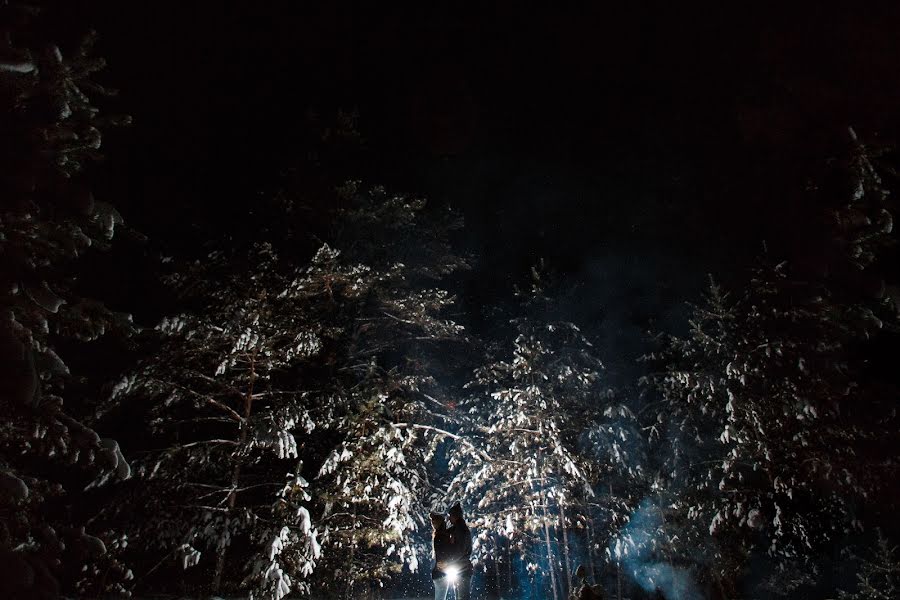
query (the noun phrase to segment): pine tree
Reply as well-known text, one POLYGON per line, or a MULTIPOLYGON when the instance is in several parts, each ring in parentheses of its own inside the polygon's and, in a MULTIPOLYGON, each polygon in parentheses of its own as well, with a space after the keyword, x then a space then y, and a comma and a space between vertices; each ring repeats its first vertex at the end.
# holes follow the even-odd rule
POLYGON ((84 532, 83 507, 74 515, 77 496, 92 480, 129 477, 129 467, 114 440, 103 440, 72 411, 63 408, 64 387, 71 375, 58 346, 65 340, 91 341, 110 331, 130 332, 130 317, 111 311, 96 299, 80 297, 72 271, 75 261, 91 248, 106 249, 122 217, 112 206, 93 197, 83 172, 98 159, 103 130, 128 119, 102 116, 91 98, 110 93, 92 80, 92 75, 103 67, 103 60, 91 56, 92 34, 79 46, 66 53, 48 37, 46 16, 33 6, 3 1, 0 5, 0 141, 4 172, 0 185, 0 279, 3 315, 0 327, 0 358, 3 392, 0 396, 0 407, 7 416, 0 428, 0 552, 4 568, 1 585, 10 597, 53 597, 61 591, 91 592, 131 575, 106 551, 121 543, 114 533, 104 534, 102 539, 84 532), (100 583, 99 570, 108 571, 100 583))
POLYGON ((428 527, 424 507, 433 487, 428 476, 428 465, 436 444, 452 433, 440 428, 446 418, 440 400, 445 394, 441 380, 449 360, 465 340, 463 328, 445 315, 455 298, 435 283, 466 266, 466 261, 453 253, 450 236, 462 223, 452 211, 428 210, 424 200, 388 194, 380 187, 364 190, 352 181, 340 190, 344 201, 336 243, 347 250, 345 259, 366 267, 356 289, 331 289, 329 298, 335 309, 330 318, 345 325, 334 345, 341 354, 335 360, 341 388, 335 396, 330 422, 324 426, 335 434, 338 442, 323 464, 316 479, 325 507, 323 521, 326 526, 325 547, 331 550, 328 565, 347 585, 341 592, 354 598, 369 585, 380 586, 404 567, 416 571, 427 555, 420 530, 428 527))
POLYGON ((652 383, 664 399, 652 434, 672 450, 663 466, 665 498, 677 505, 676 517, 696 522, 696 529, 686 526, 676 553, 696 552, 695 547, 704 547, 704 528, 713 539, 726 540, 705 559, 719 579, 729 579, 729 570, 754 549, 762 549, 785 565, 809 555, 807 551, 851 524, 854 519, 848 498, 867 493, 864 482, 852 476, 854 440, 863 433, 847 427, 841 415, 852 387, 842 370, 838 331, 828 312, 814 304, 807 307, 786 307, 777 288, 784 283, 783 265, 758 273, 747 296, 733 302, 715 283, 711 284, 705 303, 694 310, 690 337, 671 340, 672 365, 652 383))
POLYGON ((304 295, 293 292, 294 279, 303 272, 278 255, 269 243, 251 244, 247 258, 215 250, 207 260, 171 277, 176 290, 191 286, 191 293, 202 293, 202 303, 196 311, 164 319, 157 328, 159 348, 136 372, 126 377, 113 389, 110 411, 121 403, 149 405, 148 424, 158 449, 146 453, 136 464, 141 486, 132 493, 148 499, 140 514, 123 517, 138 528, 132 533, 144 550, 158 548, 164 556, 180 558, 183 568, 199 565, 211 571, 211 588, 214 594, 225 586, 249 588, 252 596, 278 599, 293 591, 309 591, 304 578, 312 572, 320 553, 317 531, 308 509, 309 495, 300 453, 315 425, 307 392, 292 377, 293 372, 322 350, 323 330, 308 310, 304 295))
MULTIPOLYGON (((689 336, 669 339, 663 358, 669 364, 664 372, 645 381, 663 399, 652 434, 669 451, 661 471, 661 494, 673 509, 673 519, 682 530, 679 546, 672 551, 681 556, 694 555, 716 581, 733 579, 749 556, 763 552, 785 573, 816 566, 809 560, 823 544, 862 526, 858 505, 874 498, 892 461, 872 463, 867 448, 897 436, 890 422, 891 411, 879 389, 859 380, 861 348, 884 324, 875 313, 890 314, 883 299, 846 293, 839 278, 820 280, 803 277, 786 262, 775 264, 763 259, 744 292, 733 298, 712 282, 703 303, 693 309, 689 336), (696 551, 700 548, 711 548, 705 557, 696 551)), ((884 205, 886 194, 868 161, 858 157, 853 172, 854 192, 839 215, 875 213, 875 218, 855 218, 853 227, 839 217, 835 234, 847 262, 863 270, 875 261, 876 251, 890 231, 890 216, 884 205)))
POLYGON ((254 597, 280 598, 289 593, 310 593, 313 585, 307 577, 317 568, 340 576, 323 579, 319 587, 379 584, 405 565, 415 571, 422 550, 415 534, 423 519, 421 499, 428 488, 426 468, 429 439, 441 431, 428 423, 427 396, 439 387, 430 360, 444 343, 461 339, 461 327, 441 315, 454 299, 429 283, 464 264, 446 248, 444 224, 428 230, 424 201, 389 195, 379 188, 361 191, 353 183, 343 186, 333 227, 321 237, 349 249, 346 253, 324 242, 306 264, 296 262, 298 231, 291 222, 290 195, 281 193, 267 209, 281 215, 273 242, 240 241, 172 274, 171 283, 191 310, 165 320, 157 327, 158 345, 140 368, 117 385, 106 409, 108 419, 146 405, 152 437, 138 467, 140 478, 132 494, 154 498, 138 516, 123 504, 122 519, 140 525, 135 533, 142 545, 158 550, 162 565, 194 566, 211 577, 211 590, 250 589, 254 597))
MULTIPOLYGON (((472 420, 466 431, 481 452, 476 455, 461 450, 452 456, 450 466, 456 473, 450 485, 450 496, 470 506, 479 535, 476 551, 480 558, 497 554, 505 537, 532 571, 546 577, 555 598, 571 589, 571 573, 574 568, 568 534, 587 522, 587 501, 594 496, 586 462, 578 447, 579 439, 591 424, 578 418, 604 396, 599 384, 602 366, 588 340, 573 323, 523 317, 512 320, 515 332, 511 360, 494 360, 476 370, 475 379, 466 386, 473 391, 462 406, 472 420)), ((535 293, 526 303, 526 312, 547 301, 535 293)))
POLYGON ((892 545, 879 529, 876 544, 867 558, 856 557, 860 564, 859 571, 856 576, 857 582, 857 590, 853 592, 838 590, 838 600, 894 600, 900 596, 900 561, 896 555, 897 547, 892 545))
POLYGON ((583 436, 582 453, 586 458, 594 495, 588 503, 588 511, 585 517, 584 545, 587 549, 588 572, 592 580, 597 580, 597 559, 601 558, 607 566, 615 565, 618 586, 622 586, 623 559, 626 553, 623 533, 632 521, 633 514, 640 509, 640 502, 652 494, 650 477, 652 473, 647 454, 647 442, 637 414, 633 408, 636 397, 631 397, 627 390, 607 389, 596 394, 593 401, 572 416, 590 424, 583 436))

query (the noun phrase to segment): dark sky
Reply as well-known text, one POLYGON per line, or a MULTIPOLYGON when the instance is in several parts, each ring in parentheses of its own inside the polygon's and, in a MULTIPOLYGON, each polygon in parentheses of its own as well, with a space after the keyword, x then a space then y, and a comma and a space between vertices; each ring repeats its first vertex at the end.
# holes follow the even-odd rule
POLYGON ((109 65, 106 78, 123 92, 116 106, 134 115, 135 126, 110 138, 109 189, 128 220, 157 240, 184 237, 193 222, 213 223, 227 205, 239 211, 295 157, 308 109, 359 108, 367 148, 361 174, 370 181, 452 203, 466 214, 469 246, 481 259, 466 289, 468 309, 501 296, 538 256, 548 257, 570 283, 573 313, 584 319, 608 318, 614 327, 644 326, 649 315, 660 317, 698 288, 709 270, 727 276, 757 252, 763 239, 787 253, 803 253, 802 210, 794 201, 812 173, 846 142, 846 127, 853 124, 866 139, 894 141, 900 128, 900 2, 778 3, 570 2, 527 11, 519 2, 482 3, 474 9, 449 2, 394 3, 173 1, 131 3, 91 0, 69 8, 73 20, 98 28, 109 65))

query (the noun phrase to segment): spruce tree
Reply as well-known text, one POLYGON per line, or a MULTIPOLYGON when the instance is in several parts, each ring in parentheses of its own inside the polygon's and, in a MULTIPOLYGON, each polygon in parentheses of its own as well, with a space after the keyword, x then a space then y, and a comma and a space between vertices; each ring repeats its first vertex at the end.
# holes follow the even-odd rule
POLYGON ((511 321, 515 334, 510 359, 495 359, 476 370, 474 380, 465 386, 471 391, 461 406, 471 420, 465 431, 480 452, 473 453, 461 448, 452 456, 450 466, 456 472, 449 488, 451 497, 460 499, 474 517, 474 525, 480 536, 475 549, 481 559, 497 555, 504 544, 514 548, 533 574, 546 578, 554 597, 568 595, 575 558, 568 538, 578 527, 583 533, 588 517, 588 502, 594 497, 588 465, 579 445, 582 435, 591 429, 591 423, 578 417, 604 401, 604 391, 600 386, 602 366, 591 345, 575 324, 548 319, 540 308, 548 302, 537 289, 526 294, 523 310, 531 314, 511 321))
POLYGON ((107 411, 122 405, 143 404, 154 448, 142 454, 136 463, 139 480, 128 496, 146 498, 138 513, 128 505, 122 518, 143 550, 154 550, 178 560, 184 568, 198 566, 209 574, 212 593, 229 586, 250 589, 252 597, 280 598, 292 591, 309 589, 303 579, 312 572, 319 554, 318 533, 307 507, 309 499, 300 450, 315 427, 305 392, 291 376, 293 371, 320 351, 323 337, 316 319, 307 314, 304 299, 291 292, 294 278, 302 273, 266 243, 252 244, 247 253, 215 251, 204 261, 172 276, 173 290, 200 295, 200 305, 193 311, 166 318, 156 327, 158 341, 152 357, 114 387, 107 411))
POLYGON ((322 465, 316 480, 324 504, 325 547, 331 551, 326 563, 347 586, 339 591, 352 597, 383 584, 405 567, 414 572, 427 562, 427 550, 421 540, 428 538, 425 505, 434 488, 427 471, 437 443, 451 434, 442 427, 447 417, 441 400, 448 394, 443 380, 466 338, 462 327, 446 314, 456 299, 440 285, 442 279, 466 267, 466 261, 453 252, 451 234, 462 225, 458 215, 445 209, 431 208, 421 199, 389 194, 380 187, 364 189, 352 181, 339 190, 343 201, 335 243, 345 250, 344 259, 364 270, 354 288, 330 288, 328 300, 333 309, 329 318, 344 325, 334 345, 339 354, 334 360, 340 389, 332 396, 329 421, 322 426, 334 434, 337 443, 322 465))
POLYGON ((865 557, 853 557, 859 562, 859 569, 856 575, 856 590, 852 592, 840 589, 837 596, 839 600, 893 600, 900 596, 900 560, 897 556, 897 547, 892 545, 887 537, 879 529, 876 542, 865 557))
POLYGON ((864 525, 861 507, 876 497, 893 462, 873 460, 870 448, 896 437, 895 422, 883 388, 861 377, 866 344, 876 336, 893 311, 882 295, 847 291, 844 263, 862 272, 873 264, 891 229, 884 188, 860 146, 855 148, 850 172, 853 191, 837 210, 833 238, 841 251, 832 259, 833 276, 815 278, 785 263, 762 258, 745 290, 732 296, 712 282, 702 303, 693 308, 688 336, 669 338, 662 356, 668 367, 644 381, 662 400, 651 434, 667 451, 661 471, 660 493, 681 533, 674 554, 687 558, 690 552, 716 582, 734 583, 750 556, 766 555, 785 576, 780 583, 810 581, 789 573, 814 573, 816 551, 864 525))
POLYGON ((142 577, 148 578, 183 567, 194 567, 196 587, 219 590, 249 590, 254 597, 275 598, 329 588, 342 592, 382 583, 405 566, 415 571, 423 551, 416 531, 424 524, 423 497, 429 489, 426 463, 435 435, 444 435, 432 422, 430 398, 439 389, 433 360, 447 343, 462 341, 462 328, 443 314, 454 299, 433 282, 465 264, 448 250, 448 230, 458 223, 451 213, 426 214, 424 201, 350 183, 341 188, 331 226, 318 237, 321 245, 306 262, 296 259, 305 232, 293 218, 291 192, 280 193, 265 211, 282 235, 259 232, 273 241, 239 241, 171 274, 170 282, 186 309, 182 314, 164 319, 156 329, 157 340, 140 368, 117 384, 105 412, 110 420, 129 412, 145 415, 152 433, 138 462, 139 479, 126 497, 152 497, 136 514, 132 504, 122 504, 119 517, 135 526, 134 535, 160 559, 142 577), (311 583, 313 570, 337 574, 311 583))
POLYGON ((76 47, 64 49, 48 35, 51 17, 35 6, 3 1, 0 5, 0 152, 4 167, 0 187, 0 279, 3 316, 0 325, 0 407, 6 416, 0 430, 0 548, 4 571, 0 585, 9 597, 53 597, 62 592, 91 593, 116 586, 131 574, 106 551, 124 543, 112 532, 85 533, 91 500, 79 496, 86 486, 113 478, 128 478, 130 469, 115 441, 102 438, 82 421, 83 414, 62 405, 71 374, 61 347, 63 342, 91 341, 111 331, 130 332, 130 317, 110 310, 96 299, 82 296, 77 283, 77 259, 93 249, 106 249, 122 219, 114 207, 92 195, 86 169, 98 159, 104 129, 128 119, 103 116, 93 102, 109 92, 92 79, 105 63, 92 55, 93 33, 76 47))

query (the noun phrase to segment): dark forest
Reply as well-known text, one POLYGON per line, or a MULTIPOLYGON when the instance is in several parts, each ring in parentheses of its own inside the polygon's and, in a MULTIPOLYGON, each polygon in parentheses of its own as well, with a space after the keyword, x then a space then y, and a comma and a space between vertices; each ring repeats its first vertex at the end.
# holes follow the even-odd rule
POLYGON ((900 3, 568 3, 531 7, 523 3, 179 2, 0 0, 0 409, 0 599, 446 599, 598 600, 900 599, 898 352, 900 345, 900 253, 894 228, 900 172, 900 3))

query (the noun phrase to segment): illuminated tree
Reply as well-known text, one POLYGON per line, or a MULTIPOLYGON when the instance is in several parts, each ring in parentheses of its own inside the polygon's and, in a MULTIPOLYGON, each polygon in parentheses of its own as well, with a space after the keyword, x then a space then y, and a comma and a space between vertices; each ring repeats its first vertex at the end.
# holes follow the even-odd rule
POLYGON ((314 589, 377 585, 405 566, 415 571, 422 551, 414 534, 422 522, 421 497, 428 490, 427 457, 433 437, 444 433, 426 424, 428 395, 438 388, 430 360, 446 342, 461 340, 461 327, 440 315, 454 299, 432 281, 464 264, 445 248, 444 214, 430 231, 424 201, 389 195, 379 188, 362 191, 353 182, 342 188, 330 242, 350 249, 345 252, 323 243, 304 267, 297 265, 288 196, 282 193, 267 210, 284 210, 275 226, 285 234, 272 240, 217 251, 172 275, 170 283, 191 311, 165 319, 157 328, 158 342, 140 368, 117 385, 106 410, 109 416, 146 407, 152 438, 138 463, 140 479, 127 497, 151 497, 135 515, 132 503, 122 504, 121 518, 134 526, 141 545, 158 551, 162 565, 189 567, 211 576, 211 589, 251 590, 252 596, 278 599, 291 592, 309 594, 314 589), (314 569, 340 575, 312 582, 314 569), (427 254, 431 246, 447 255, 427 254))
POLYGON ((624 529, 633 523, 633 516, 641 501, 652 494, 652 466, 649 461, 647 442, 636 412, 632 408, 635 402, 627 390, 606 389, 598 392, 581 410, 573 413, 572 417, 588 425, 581 437, 581 453, 585 460, 594 495, 585 501, 587 508, 582 535, 587 554, 588 571, 592 579, 597 578, 596 564, 598 555, 605 564, 615 564, 618 584, 622 585, 621 574, 623 566, 623 547, 620 543, 624 529))
POLYGON ((307 508, 309 497, 300 453, 315 426, 306 393, 288 374, 321 351, 323 330, 307 313, 304 295, 293 293, 294 280, 304 273, 279 256, 269 243, 253 244, 247 258, 216 251, 187 271, 172 276, 174 289, 201 293, 202 304, 196 311, 164 319, 156 329, 159 340, 151 358, 115 386, 107 412, 123 404, 149 407, 146 418, 155 447, 137 461, 139 478, 128 502, 119 507, 134 537, 144 550, 159 549, 162 555, 180 559, 183 568, 197 565, 211 569, 213 593, 221 588, 226 574, 241 573, 242 580, 229 577, 228 584, 251 589, 251 596, 279 599, 293 590, 308 591, 304 578, 311 573, 319 556, 318 532, 307 508), (133 501, 144 497, 139 514, 134 514, 133 501), (227 568, 238 560, 241 570, 227 568))
POLYGON ((585 522, 585 501, 593 496, 586 464, 576 447, 581 428, 590 426, 575 416, 602 396, 598 384, 602 367, 590 344, 574 324, 562 322, 544 322, 523 318, 513 321, 516 333, 511 360, 496 360, 476 370, 474 380, 466 386, 474 392, 461 405, 474 421, 469 433, 481 453, 460 451, 452 457, 450 466, 457 472, 450 486, 450 494, 470 507, 476 529, 481 533, 475 547, 481 558, 496 553, 500 538, 508 538, 532 569, 548 575, 554 597, 566 592, 566 579, 560 580, 562 570, 570 574, 573 568, 568 540, 569 530, 585 522))
MULTIPOLYGON (((442 278, 466 266, 466 262, 452 252, 449 235, 462 224, 453 212, 427 210, 423 200, 385 193, 380 187, 362 191, 354 182, 340 190, 346 204, 340 218, 340 233, 335 243, 348 250, 342 255, 349 264, 366 265, 354 288, 330 287, 330 321, 343 324, 335 344, 339 354, 334 358, 340 388, 335 390, 326 427, 338 442, 323 463, 316 480, 324 508, 329 567, 347 587, 341 591, 352 598, 371 585, 378 586, 405 567, 415 572, 428 556, 418 529, 428 527, 424 507, 432 489, 427 469, 437 443, 450 433, 443 429, 441 374, 446 374, 448 360, 465 340, 462 327, 444 315, 455 299, 435 284, 442 278)), ((339 257, 336 252, 318 268, 333 271, 339 257)))

